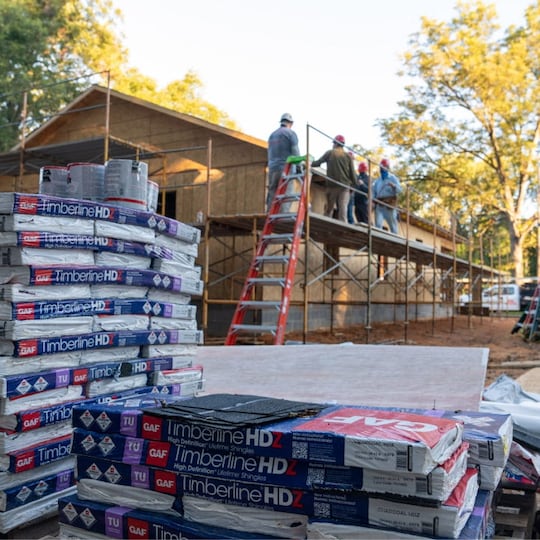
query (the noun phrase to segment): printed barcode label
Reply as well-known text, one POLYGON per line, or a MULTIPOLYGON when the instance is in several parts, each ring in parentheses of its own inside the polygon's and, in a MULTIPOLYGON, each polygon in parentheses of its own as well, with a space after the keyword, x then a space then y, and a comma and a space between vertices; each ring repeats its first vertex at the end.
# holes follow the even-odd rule
POLYGON ((422 533, 425 534, 432 536, 436 536, 435 528, 435 523, 429 522, 422 522, 421 525, 422 533))
POLYGON ((307 485, 320 485, 324 483, 325 478, 324 469, 320 467, 314 468, 310 467, 308 470, 307 481, 307 485))
POLYGON ((317 517, 325 517, 327 518, 331 517, 330 505, 327 503, 316 502, 315 504, 314 502, 314 515, 317 517))
POLYGON ((408 466, 407 451, 398 450, 397 452, 396 459, 396 467, 398 470, 403 469, 403 470, 407 470, 408 466))
POLYGON ((478 448, 478 455, 479 459, 484 460, 493 460, 494 456, 493 455, 493 446, 491 441, 487 441, 483 443, 479 443, 478 448))
POLYGON ((305 443, 293 442, 292 449, 292 457, 296 459, 308 459, 308 443, 305 443))
POLYGON ((427 477, 416 477, 416 486, 415 488, 416 494, 427 494, 428 492, 428 482, 427 477))

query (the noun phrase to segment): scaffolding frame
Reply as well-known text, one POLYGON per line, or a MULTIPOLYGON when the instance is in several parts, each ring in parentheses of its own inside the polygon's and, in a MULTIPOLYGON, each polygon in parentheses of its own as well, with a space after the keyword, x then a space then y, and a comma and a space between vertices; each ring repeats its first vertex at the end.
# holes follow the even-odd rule
MULTIPOLYGON (((433 221, 427 224, 432 229, 433 247, 410 239, 410 187, 406 186, 405 196, 406 208, 400 208, 400 214, 405 215, 405 238, 373 227, 371 218, 368 224, 348 224, 314 213, 308 208, 304 226, 303 245, 298 262, 299 266, 295 278, 295 286, 303 290, 303 301, 291 300, 290 305, 302 308, 303 320, 303 341, 308 342, 310 304, 330 304, 329 330, 335 331, 335 308, 340 305, 356 305, 365 307, 364 328, 368 344, 372 327, 372 309, 374 305, 373 292, 380 283, 390 284, 394 293, 394 322, 396 322, 398 305, 404 310, 403 325, 405 342, 412 307, 427 303, 419 299, 423 290, 431 295, 431 313, 432 333, 434 333, 438 305, 448 305, 453 332, 455 314, 457 310, 460 284, 469 281, 471 287, 495 276, 502 280, 502 272, 472 262, 472 240, 458 237, 454 226, 450 232, 453 251, 451 256, 436 249, 438 235, 447 233, 433 221), (351 284, 360 288, 366 296, 365 301, 343 301, 336 298, 338 291, 351 284), (321 282, 325 291, 323 300, 311 301, 310 288, 321 282), (469 260, 459 259, 456 254, 458 242, 468 244, 469 260), (387 257, 387 266, 382 275, 372 275, 380 256, 387 257), (358 269, 349 268, 348 261, 365 259, 365 264, 358 269), (313 252, 321 254, 323 262, 315 267, 313 252)), ((215 269, 223 259, 211 263, 207 245, 205 249, 205 295, 203 301, 203 329, 208 330, 208 309, 213 304, 225 304, 235 306, 240 296, 232 292, 241 288, 250 265, 258 238, 264 224, 265 214, 222 216, 211 215, 211 204, 207 204, 203 238, 207 244, 211 238, 230 250, 229 260, 236 260, 239 264, 233 264, 234 271, 226 274, 215 269), (231 295, 228 299, 211 297, 212 287, 229 279, 231 295), (252 248, 235 251, 236 237, 249 235, 252 239, 252 248)), ((466 311, 470 327, 475 309, 472 303, 466 311)), ((309 156, 309 132, 312 127, 307 125, 307 152, 309 156)), ((285 224, 282 233, 290 232, 285 224)), ((307 195, 309 201, 311 188, 309 184, 307 195)), ((371 209, 371 189, 368 205, 371 209)), ((418 307, 414 315, 418 320, 418 307)))
MULTIPOLYGON (((404 306, 404 331, 406 340, 410 307, 420 303, 421 291, 431 291, 433 332, 437 303, 451 303, 455 308, 459 290, 459 281, 469 281, 471 289, 486 279, 501 278, 502 274, 494 269, 472 263, 472 239, 468 239, 469 257, 468 261, 456 258, 457 235, 454 228, 452 232, 453 253, 451 257, 436 250, 436 240, 441 231, 434 220, 431 225, 433 232, 433 248, 410 239, 410 190, 406 187, 406 208, 399 211, 405 218, 405 236, 396 236, 374 227, 371 223, 350 225, 314 213, 308 210, 304 226, 303 257, 299 259, 300 270, 296 275, 296 285, 303 290, 303 300, 290 303, 302 307, 304 341, 309 330, 309 307, 311 303, 321 304, 310 299, 310 288, 321 282, 326 292, 323 303, 330 305, 330 330, 335 330, 335 308, 341 304, 365 306, 364 326, 368 343, 372 322, 373 293, 381 282, 388 284, 394 291, 394 310, 399 305, 404 306), (365 301, 345 301, 336 299, 336 293, 351 283, 365 293, 365 301), (387 267, 381 275, 373 274, 380 257, 387 258, 387 267), (322 254, 323 268, 313 268, 314 253, 322 254), (356 270, 349 267, 348 261, 364 259, 365 265, 356 270), (437 302, 437 296, 443 289, 451 293, 437 302)), ((100 155, 106 160, 110 156, 135 159, 154 158, 161 159, 161 167, 152 173, 162 177, 162 197, 166 190, 199 187, 206 188, 206 210, 203 223, 194 223, 202 232, 200 259, 202 259, 204 288, 201 319, 203 331, 208 328, 208 312, 211 305, 224 304, 235 305, 240 297, 233 292, 241 287, 264 223, 265 214, 239 214, 231 216, 213 216, 211 186, 212 154, 212 139, 204 146, 168 149, 149 148, 113 137, 110 132, 110 84, 108 81, 104 110, 105 133, 101 136, 79 142, 58 144, 49 150, 56 152, 60 160, 77 152, 84 154, 76 160, 87 161, 100 155), (188 152, 206 150, 206 164, 201 163, 201 170, 206 169, 206 182, 196 184, 169 186, 168 181, 167 154, 188 152), (225 273, 218 270, 225 260, 211 261, 210 240, 219 243, 231 252, 225 259, 236 262, 233 272, 225 273), (211 298, 212 287, 223 282, 230 282, 228 298, 211 298), (248 235, 252 237, 251 248, 237 251, 235 237, 248 235)), ((41 148, 28 147, 23 139, 14 155, 5 155, 0 163, 3 169, 18 177, 14 185, 16 191, 24 172, 35 172, 44 163, 49 164, 52 154, 41 148)), ((308 125, 306 129, 308 156, 309 150, 310 130, 319 131, 308 125)), ((308 201, 312 187, 308 186, 308 201)), ((451 309, 452 321, 456 309, 451 309)), ((474 310, 469 309, 469 319, 474 310)))

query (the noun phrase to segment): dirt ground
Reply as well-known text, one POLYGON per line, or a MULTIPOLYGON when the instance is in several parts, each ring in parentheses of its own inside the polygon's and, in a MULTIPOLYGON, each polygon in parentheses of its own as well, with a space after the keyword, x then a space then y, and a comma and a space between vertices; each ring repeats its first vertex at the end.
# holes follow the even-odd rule
MULTIPOLYGON (((489 360, 486 381, 486 386, 503 373, 515 379, 533 367, 540 367, 540 341, 526 342, 520 333, 511 334, 512 329, 517 321, 517 317, 483 317, 458 315, 454 319, 411 321, 406 325, 402 322, 398 323, 375 323, 368 334, 363 326, 340 329, 333 333, 320 331, 308 333, 307 341, 311 343, 336 343, 351 342, 357 344, 384 344, 459 347, 480 347, 489 349, 489 360)), ((288 333, 286 340, 302 340, 301 333, 288 333)))

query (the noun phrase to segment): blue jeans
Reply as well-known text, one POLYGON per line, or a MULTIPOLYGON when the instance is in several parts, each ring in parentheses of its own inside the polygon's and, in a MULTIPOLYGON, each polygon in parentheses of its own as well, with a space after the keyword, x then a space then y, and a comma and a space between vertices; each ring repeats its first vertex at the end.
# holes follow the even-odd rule
POLYGON ((354 210, 355 202, 353 194, 351 194, 349 200, 349 202, 347 208, 347 221, 350 225, 355 223, 354 216, 354 210))
POLYGON ((375 206, 375 227, 382 229, 383 223, 385 220, 388 225, 389 229, 392 233, 397 234, 398 230, 397 215, 397 210, 393 207, 377 203, 375 206))

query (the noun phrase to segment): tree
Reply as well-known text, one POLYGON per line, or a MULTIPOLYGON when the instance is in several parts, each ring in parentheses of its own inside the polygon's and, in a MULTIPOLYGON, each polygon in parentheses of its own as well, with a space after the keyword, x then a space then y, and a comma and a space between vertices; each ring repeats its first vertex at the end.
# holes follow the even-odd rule
POLYGON ((237 125, 227 114, 202 98, 201 93, 203 85, 197 74, 193 71, 188 71, 182 80, 175 80, 167 84, 163 89, 159 89, 154 80, 143 75, 137 69, 131 68, 125 73, 113 73, 113 85, 116 90, 147 100, 167 108, 195 116, 216 124, 235 129, 237 125))
POLYGON ((448 23, 423 18, 420 31, 411 37, 410 48, 404 56, 404 72, 400 75, 411 77, 411 83, 405 87, 406 98, 399 103, 400 110, 396 116, 380 122, 384 139, 396 149, 396 153, 415 165, 414 175, 418 184, 460 218, 461 224, 474 230, 474 234, 482 234, 496 223, 504 223, 509 235, 510 246, 516 277, 523 276, 523 251, 525 240, 536 224, 536 215, 527 215, 528 206, 535 201, 538 188, 537 171, 539 159, 540 115, 540 102, 537 98, 540 90, 540 0, 526 9, 524 25, 503 30, 498 27, 495 7, 479 1, 457 3, 457 15, 448 23))
POLYGON ((37 127, 70 102, 91 83, 106 82, 110 74, 113 87, 126 93, 230 127, 235 127, 229 116, 213 105, 204 101, 200 95, 202 84, 194 72, 190 72, 180 81, 174 81, 160 91, 155 82, 128 65, 128 53, 116 28, 122 16, 120 11, 113 9, 112 0, 1 0, 0 5, 0 93, 0 151, 6 151, 20 140, 21 134, 37 127))
POLYGON ((112 10, 110 0, 3 0, 0 4, 0 49, 2 53, 0 60, 0 150, 6 150, 17 142, 22 130, 28 131, 36 127, 70 101, 88 85, 88 76, 94 71, 102 69, 99 60, 110 56, 116 61, 122 61, 125 54, 113 31, 113 22, 118 13, 112 10))

